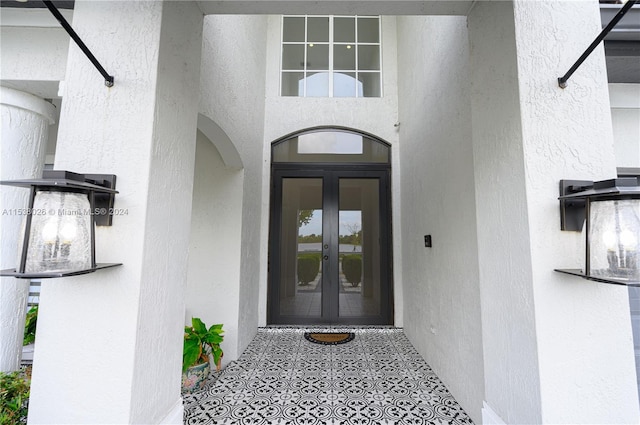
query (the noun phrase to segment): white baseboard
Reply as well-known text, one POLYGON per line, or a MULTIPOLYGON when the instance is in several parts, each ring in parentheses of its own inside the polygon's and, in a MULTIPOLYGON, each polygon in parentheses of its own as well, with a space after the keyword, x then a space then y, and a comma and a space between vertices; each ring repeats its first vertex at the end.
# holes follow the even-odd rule
POLYGON ((483 400, 482 417, 482 421, 484 425, 506 425, 506 424, 499 415, 497 415, 489 405, 483 400))
POLYGON ((160 425, 183 425, 183 417, 184 409, 182 397, 180 397, 174 406, 165 417, 161 420, 160 425))

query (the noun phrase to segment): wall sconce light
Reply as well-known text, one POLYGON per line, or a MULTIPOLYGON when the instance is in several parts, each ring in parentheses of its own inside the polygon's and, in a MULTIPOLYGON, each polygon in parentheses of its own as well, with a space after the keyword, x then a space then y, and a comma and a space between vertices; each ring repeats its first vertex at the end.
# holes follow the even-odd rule
POLYGON ((121 265, 121 263, 97 264, 95 260, 95 225, 110 226, 112 222, 112 211, 116 192, 115 187, 116 175, 80 174, 58 170, 45 170, 41 179, 1 181, 0 184, 30 188, 29 206, 24 212, 23 233, 19 243, 19 256, 17 269, 1 270, 0 276, 12 276, 18 278, 50 278, 79 275, 93 272, 102 269, 121 265))
POLYGON ((561 230, 581 231, 586 217, 586 250, 584 270, 576 269, 556 269, 555 271, 582 277, 586 279, 607 283, 631 286, 640 286, 640 187, 638 178, 621 178, 596 182, 571 180, 560 180, 561 230))

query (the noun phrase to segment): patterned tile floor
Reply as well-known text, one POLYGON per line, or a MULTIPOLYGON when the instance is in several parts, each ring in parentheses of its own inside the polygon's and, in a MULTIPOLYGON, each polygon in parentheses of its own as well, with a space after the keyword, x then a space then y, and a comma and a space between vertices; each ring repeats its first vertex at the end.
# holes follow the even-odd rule
POLYGON ((472 424, 471 420, 443 384, 410 343, 400 328, 263 328, 238 360, 229 364, 222 372, 212 375, 202 391, 184 395, 184 424, 302 424, 306 425, 423 424, 472 424), (356 332, 355 340, 339 345, 323 345, 310 343, 303 337, 304 331, 356 332))

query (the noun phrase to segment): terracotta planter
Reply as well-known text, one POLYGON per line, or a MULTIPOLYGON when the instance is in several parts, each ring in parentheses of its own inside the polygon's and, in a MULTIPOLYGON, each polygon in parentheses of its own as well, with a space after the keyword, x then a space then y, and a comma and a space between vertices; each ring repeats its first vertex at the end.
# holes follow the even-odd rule
POLYGON ((182 391, 189 393, 197 391, 201 389, 209 375, 210 370, 210 366, 208 362, 206 362, 191 367, 186 370, 182 375, 182 391))

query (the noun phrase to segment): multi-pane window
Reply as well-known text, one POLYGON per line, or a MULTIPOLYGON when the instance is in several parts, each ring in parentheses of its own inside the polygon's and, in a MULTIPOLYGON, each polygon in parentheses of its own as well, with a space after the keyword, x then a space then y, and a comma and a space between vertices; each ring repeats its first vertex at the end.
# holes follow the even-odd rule
POLYGON ((281 96, 326 97, 381 97, 381 63, 380 20, 378 16, 284 16, 282 28, 281 96))

